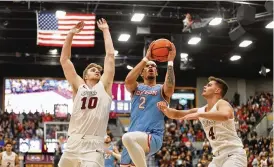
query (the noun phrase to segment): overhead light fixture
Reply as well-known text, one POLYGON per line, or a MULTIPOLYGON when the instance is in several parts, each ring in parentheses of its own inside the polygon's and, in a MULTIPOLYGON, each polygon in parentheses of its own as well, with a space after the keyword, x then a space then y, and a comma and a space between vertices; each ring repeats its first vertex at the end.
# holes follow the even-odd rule
POLYGON ((66 14, 66 12, 64 11, 58 10, 58 12, 57 10, 55 14, 57 18, 61 18, 65 16, 66 14))
POLYGON ((129 34, 121 34, 118 39, 119 41, 123 41, 124 42, 129 41, 127 40, 131 37, 130 36, 129 34))
POLYGON ((142 21, 143 17, 144 19, 145 14, 141 13, 136 13, 132 16, 131 21, 135 22, 139 22, 142 21))
POLYGON ((239 45, 239 47, 246 47, 250 45, 251 43, 252 45, 252 41, 248 40, 246 40, 242 41, 239 45))
POLYGON ((274 21, 272 21, 268 24, 267 24, 265 28, 272 29, 274 28, 274 21))
POLYGON ((114 56, 117 56, 119 52, 116 50, 114 52, 114 56))
POLYGON ((134 68, 132 66, 128 65, 127 64, 127 69, 132 70, 134 68))
MULTIPOLYGON (((265 70, 266 73, 270 72, 270 70, 271 69, 267 68, 265 70)), ((262 72, 262 71, 263 70, 259 71, 259 74, 263 73, 262 72)))
POLYGON ((188 42, 188 44, 195 45, 201 41, 201 38, 199 37, 192 37, 188 42))
POLYGON ((180 54, 181 60, 183 59, 186 59, 188 56, 188 54, 186 53, 182 53, 180 54))
POLYGON ((58 54, 58 50, 56 49, 52 49, 48 51, 50 52, 48 53, 53 54, 58 54))
POLYGON ((231 57, 230 58, 231 61, 236 61, 242 58, 240 57, 242 56, 236 55, 234 55, 231 57))
POLYGON ((222 18, 215 18, 211 20, 209 24, 209 25, 213 26, 218 25, 222 22, 222 18))

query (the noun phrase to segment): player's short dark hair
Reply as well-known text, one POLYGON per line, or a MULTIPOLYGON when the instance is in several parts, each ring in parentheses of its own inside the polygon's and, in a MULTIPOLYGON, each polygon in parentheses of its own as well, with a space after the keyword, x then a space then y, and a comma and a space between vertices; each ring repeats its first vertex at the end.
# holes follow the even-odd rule
POLYGON ((12 146, 12 143, 9 141, 5 143, 5 146, 10 145, 12 146))
POLYGON ((209 83, 211 81, 215 81, 220 88, 221 88, 221 95, 223 98, 226 94, 228 90, 228 88, 229 88, 227 83, 223 80, 222 79, 211 76, 208 78, 209 83))

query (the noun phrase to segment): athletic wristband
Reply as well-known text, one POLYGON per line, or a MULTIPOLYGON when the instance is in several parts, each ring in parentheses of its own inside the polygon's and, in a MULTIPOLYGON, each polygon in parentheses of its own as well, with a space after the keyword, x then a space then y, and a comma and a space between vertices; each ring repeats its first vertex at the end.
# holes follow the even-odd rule
POLYGON ((149 60, 148 61, 147 57, 143 57, 145 58, 141 59, 147 63, 149 60))
POLYGON ((173 66, 173 61, 168 61, 168 66, 173 66))

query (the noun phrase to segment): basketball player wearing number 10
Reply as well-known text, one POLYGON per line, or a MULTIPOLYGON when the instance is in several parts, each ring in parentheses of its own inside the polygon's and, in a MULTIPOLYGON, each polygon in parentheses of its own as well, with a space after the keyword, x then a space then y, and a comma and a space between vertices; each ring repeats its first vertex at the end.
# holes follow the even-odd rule
POLYGON ((161 148, 163 140, 163 136, 165 127, 164 119, 164 115, 157 107, 157 102, 162 101, 169 102, 170 98, 174 91, 175 83, 175 79, 173 67, 173 61, 176 55, 176 50, 175 46, 171 43, 171 51, 169 51, 168 59, 168 64, 166 76, 165 80, 164 85, 156 84, 156 77, 158 76, 156 63, 152 61, 151 54, 152 43, 149 47, 146 55, 139 64, 133 68, 127 76, 125 80, 125 85, 128 91, 132 93, 132 98, 131 121, 128 132, 123 135, 122 140, 124 147, 121 158, 121 166, 126 166, 126 167, 135 165, 137 167, 146 167, 146 154, 151 155, 157 152, 161 148), (144 81, 144 84, 138 84, 136 81, 140 74, 144 81))
POLYGON ((222 99, 225 95, 228 89, 227 84, 222 79, 213 77, 209 77, 209 81, 203 90, 202 96, 206 99, 207 103, 204 107, 191 109, 186 111, 181 111, 169 108, 167 108, 166 104, 163 102, 158 103, 158 107, 171 119, 181 119, 190 120, 199 119, 203 127, 207 137, 213 150, 213 159, 209 166, 210 167, 247 167, 247 157, 241 140, 238 136, 235 128, 234 115, 233 109, 230 104, 226 101, 222 99))
POLYGON ((73 109, 69 125, 68 134, 69 136, 65 152, 63 154, 59 162, 59 167, 104 167, 104 158, 103 154, 104 148, 104 137, 106 133, 110 109, 112 100, 111 95, 112 85, 114 77, 115 66, 113 42, 112 41, 107 22, 103 18, 97 22, 98 27, 103 33, 106 54, 104 62, 104 74, 101 76, 102 67, 93 63, 87 66, 83 73, 83 79, 78 75, 70 59, 71 53, 71 47, 73 36, 84 28, 84 22, 79 22, 68 34, 63 47, 60 59, 61 64, 66 78, 73 88, 73 109))

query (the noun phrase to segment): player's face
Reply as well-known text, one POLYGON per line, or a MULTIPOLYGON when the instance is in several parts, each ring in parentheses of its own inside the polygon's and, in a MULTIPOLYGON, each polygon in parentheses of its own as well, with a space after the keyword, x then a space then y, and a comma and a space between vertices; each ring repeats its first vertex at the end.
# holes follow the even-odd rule
POLYGON ((215 81, 212 81, 208 82, 208 84, 204 86, 203 93, 202 91, 202 96, 207 97, 213 96, 213 95, 218 93, 220 92, 220 88, 218 87, 216 82, 215 81))
POLYGON ((97 69, 99 68, 93 67, 91 68, 87 71, 87 73, 85 79, 88 80, 100 80, 101 74, 101 72, 97 69))
POLYGON ((149 61, 146 65, 144 69, 143 70, 142 75, 144 79, 151 80, 156 78, 157 74, 157 66, 155 62, 151 61, 149 61))
POLYGON ((11 152, 12 148, 12 145, 8 144, 5 146, 5 148, 7 152, 11 152))

